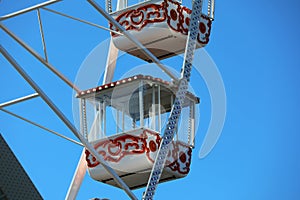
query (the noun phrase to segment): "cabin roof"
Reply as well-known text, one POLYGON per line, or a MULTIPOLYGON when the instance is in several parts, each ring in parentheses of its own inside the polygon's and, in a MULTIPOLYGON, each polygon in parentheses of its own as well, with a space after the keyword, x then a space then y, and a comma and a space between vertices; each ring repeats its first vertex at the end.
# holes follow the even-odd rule
POLYGON ((107 90, 111 88, 118 87, 116 86, 122 85, 138 80, 149 80, 158 83, 166 85, 170 85, 171 83, 172 82, 165 81, 159 78, 155 78, 151 76, 141 75, 136 75, 134 76, 133 76, 126 78, 113 82, 109 83, 99 86, 85 90, 82 91, 78 93, 76 97, 80 98, 82 97, 89 96, 89 94, 97 93, 101 91, 107 90))
MULTIPOLYGON (((177 89, 177 86, 172 83, 173 82, 166 81, 160 78, 156 78, 148 75, 144 75, 138 74, 140 75, 136 75, 126 78, 116 81, 99 86, 85 90, 81 91, 82 92, 77 93, 76 97, 79 98, 87 98, 91 96, 94 96, 95 94, 103 92, 110 89, 120 87, 118 86, 123 86, 132 82, 134 82, 142 80, 149 81, 155 84, 159 84, 167 88, 175 93, 177 89)), ((188 96, 192 99, 197 99, 196 102, 199 103, 199 98, 190 92, 187 92, 187 96, 188 96)))

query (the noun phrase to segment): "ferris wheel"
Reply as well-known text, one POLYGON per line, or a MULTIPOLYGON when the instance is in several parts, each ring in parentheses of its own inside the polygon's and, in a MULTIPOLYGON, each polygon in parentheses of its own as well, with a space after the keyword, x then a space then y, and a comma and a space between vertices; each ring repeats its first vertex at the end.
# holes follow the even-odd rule
MULTIPOLYGON (((75 199, 87 170, 93 180, 123 189, 130 199, 138 199, 132 190, 140 188, 146 188, 141 199, 148 200, 153 199, 158 184, 186 177, 190 170, 192 151, 194 147, 196 106, 201 100, 188 90, 195 49, 204 47, 209 41, 214 14, 215 0, 193 0, 191 9, 184 5, 185 1, 177 0, 125 0, 105 0, 106 7, 104 10, 95 0, 86 0, 93 8, 107 19, 109 23, 108 27, 102 27, 91 23, 48 8, 50 4, 59 3, 59 0, 52 0, 0 17, 1 21, 29 12, 37 11, 44 53, 44 57, 40 55, 5 26, 1 23, 1 29, 18 43, 68 85, 76 91, 79 102, 80 116, 80 130, 78 130, 56 106, 47 95, 22 68, 8 51, 1 45, 0 52, 37 93, 0 104, 1 110, 42 128, 46 128, 10 112, 4 109, 4 107, 40 96, 81 142, 71 141, 77 143, 84 147, 75 173, 65 199, 75 199), (102 85, 92 88, 81 90, 48 62, 46 46, 40 13, 40 9, 108 30, 111 35, 106 67, 102 85), (160 78, 147 75, 141 73, 118 80, 113 81, 119 51, 123 51, 148 63, 154 63, 172 79, 167 81, 160 78), (184 53, 183 61, 179 78, 160 61, 175 56, 184 53), (87 104, 92 105, 94 115, 91 126, 87 124, 87 104), (114 124, 115 132, 108 131, 107 126, 111 126, 111 116, 107 112, 113 112, 115 117, 114 124), (180 118, 189 119, 185 121, 187 129, 179 132, 180 118), (168 116, 166 123, 162 122, 162 115, 168 116)), ((72 140, 62 135, 58 135, 69 140, 72 140)))

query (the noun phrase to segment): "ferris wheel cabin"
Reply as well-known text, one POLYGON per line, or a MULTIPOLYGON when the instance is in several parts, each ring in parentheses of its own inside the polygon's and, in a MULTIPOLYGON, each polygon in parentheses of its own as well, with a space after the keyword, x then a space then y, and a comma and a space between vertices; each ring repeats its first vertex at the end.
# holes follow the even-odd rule
MULTIPOLYGON (((111 0, 107 0, 107 4, 108 10, 113 18, 119 23, 151 52, 159 59, 164 59, 184 52, 187 38, 190 21, 191 9, 183 5, 182 6, 182 1, 174 0, 120 0, 114 11, 111 5, 111 0)), ((211 27, 214 15, 214 0, 206 0, 204 5, 207 7, 207 12, 202 12, 201 19, 199 26, 199 31, 196 48, 200 48, 208 44, 211 31, 211 27)), ((144 55, 127 37, 112 32, 113 44, 119 49, 123 51, 147 61, 150 62, 149 58, 144 55)), ((111 24, 110 23, 110 28, 115 31, 120 31, 111 24)))
MULTIPOLYGON (((146 186, 153 165, 158 152, 165 124, 171 111, 177 88, 169 82, 149 76, 139 75, 131 77, 84 91, 77 95, 81 102, 90 102, 93 106, 94 112, 92 123, 88 126, 85 120, 81 121, 89 128, 87 138, 102 157, 117 173, 131 189, 135 189, 146 186)), ((194 145, 195 123, 195 105, 199 103, 199 98, 188 92, 182 106, 182 112, 175 136, 171 144, 160 182, 163 182, 184 177, 188 174, 190 170, 192 149, 194 145)), ((92 178, 98 181, 118 187, 112 177, 94 157, 89 151, 86 151, 86 159, 89 173, 92 178)), ((81 119, 86 119, 86 105, 81 103, 81 119)))

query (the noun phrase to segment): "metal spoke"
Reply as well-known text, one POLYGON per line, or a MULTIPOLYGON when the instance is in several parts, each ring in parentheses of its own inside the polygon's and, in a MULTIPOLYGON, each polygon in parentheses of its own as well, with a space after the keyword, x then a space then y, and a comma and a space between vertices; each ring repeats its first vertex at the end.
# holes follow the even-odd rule
POLYGON ((69 80, 62 74, 57 70, 49 63, 45 61, 42 57, 29 46, 14 34, 6 27, 1 23, 0 22, 0 27, 11 37, 23 47, 37 59, 41 62, 50 70, 62 80, 68 85, 72 88, 78 93, 80 92, 80 89, 78 88, 69 80))
POLYGON ((37 9, 37 12, 39 24, 40 31, 42 42, 44 54, 46 62, 48 62, 48 58, 47 54, 46 45, 44 37, 44 33, 43 29, 42 22, 40 14, 40 9, 37 9))
POLYGON ((21 116, 11 112, 1 107, 0 106, 0 110, 19 119, 20 119, 28 123, 38 127, 44 130, 54 134, 60 137, 76 144, 84 147, 85 146, 81 143, 67 137, 59 133, 54 131, 39 124, 25 118, 21 116))
POLYGON ((65 200, 72 200, 76 199, 76 197, 80 188, 81 185, 86 173, 87 169, 87 167, 85 157, 85 149, 83 149, 74 175, 70 186, 68 190, 67 194, 65 198, 65 200))
POLYGON ((1 108, 12 105, 18 103, 31 99, 38 97, 40 95, 37 93, 36 93, 22 97, 12 100, 11 100, 7 102, 2 103, 0 104, 0 108, 1 108))
POLYGON ((19 65, 7 51, 0 44, 0 51, 3 55, 12 65, 18 72, 30 85, 40 96, 48 105, 53 111, 61 120, 73 133, 84 145, 89 152, 101 163, 103 167, 114 179, 117 184, 122 188, 123 188, 130 198, 134 200, 137 200, 137 198, 126 184, 117 174, 106 162, 99 154, 94 148, 80 133, 76 128, 68 119, 56 106, 50 99, 43 91, 19 65))
POLYGON ((119 35, 123 35, 123 34, 117 31, 112 30, 108 28, 104 27, 94 23, 87 21, 77 18, 74 17, 60 12, 47 8, 41 8, 43 9, 50 12, 54 13, 58 15, 60 15, 73 20, 78 21, 82 23, 84 23, 98 28, 112 32, 119 35))
POLYGON ((8 14, 4 16, 2 16, 0 17, 0 21, 8 19, 19 15, 22 14, 32 11, 36 9, 44 7, 54 3, 56 3, 62 0, 52 0, 38 4, 37 5, 26 8, 13 13, 8 14))

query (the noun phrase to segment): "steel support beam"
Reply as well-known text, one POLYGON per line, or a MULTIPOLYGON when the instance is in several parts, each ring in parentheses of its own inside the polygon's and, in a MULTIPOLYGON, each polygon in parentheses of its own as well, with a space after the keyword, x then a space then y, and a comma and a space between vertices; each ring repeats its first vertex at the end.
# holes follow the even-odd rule
POLYGON ((93 147, 79 132, 76 128, 67 118, 56 106, 51 100, 43 91, 31 78, 19 65, 9 53, 0 45, 0 51, 3 55, 12 65, 18 72, 30 85, 40 96, 48 105, 53 111, 62 121, 84 145, 97 160, 101 163, 104 168, 114 179, 117 184, 122 188, 123 188, 130 198, 134 200, 137 200, 137 198, 132 192, 128 186, 125 183, 117 174, 106 162, 98 153, 93 147))
POLYGON ((0 104, 0 108, 1 108, 12 105, 18 103, 28 100, 38 97, 40 95, 37 93, 33 93, 35 94, 32 94, 22 97, 12 100, 11 100, 7 102, 5 102, 0 104))
POLYGON ((85 158, 85 149, 83 149, 83 150, 80 157, 76 170, 76 172, 73 178, 70 186, 67 193, 65 200, 75 200, 81 185, 84 177, 85 177, 86 172, 87 168, 85 158))
POLYGON ((40 33, 42 41, 43 49, 46 62, 48 62, 48 57, 47 52, 45 39, 44 34, 43 28, 42 21, 40 13, 40 9, 37 9, 38 22, 39 22, 40 33))

